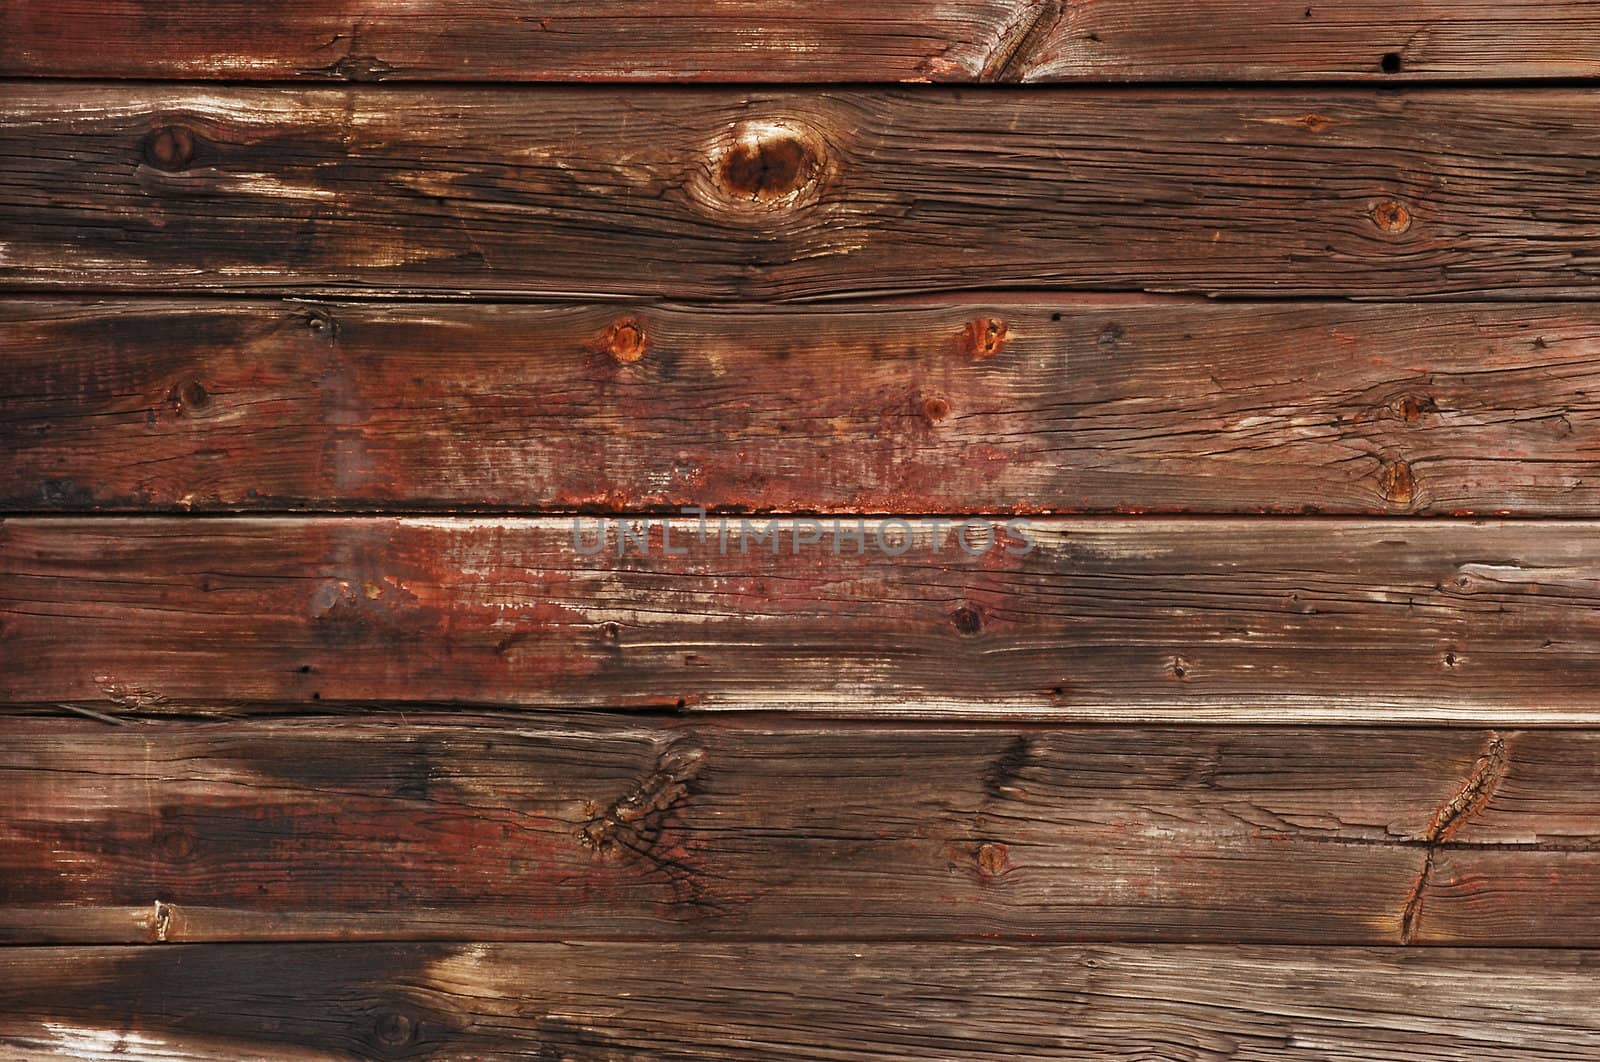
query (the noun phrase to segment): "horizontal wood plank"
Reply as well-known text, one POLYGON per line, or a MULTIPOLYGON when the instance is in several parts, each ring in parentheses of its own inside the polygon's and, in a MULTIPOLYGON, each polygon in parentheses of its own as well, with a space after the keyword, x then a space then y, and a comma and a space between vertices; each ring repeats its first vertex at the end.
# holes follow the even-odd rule
POLYGON ((13 0, 0 9, 0 76, 507 81, 586 80, 714 80, 760 82, 1340 79, 1365 80, 1586 77, 1600 75, 1600 15, 1578 0, 1417 0, 1401 4, 1348 0, 1333 4, 1283 0, 1097 0, 1092 4, 1033 0, 881 0, 867 8, 852 0, 661 0, 645 5, 617 0, 553 0, 530 10, 484 0, 377 5, 350 0, 285 0, 267 7, 244 0, 13 0))
POLYGON ((113 727, 94 721, 6 719, 0 734, 0 940, 28 943, 361 939, 934 938, 1592 946, 1600 941, 1600 732, 1353 729, 1130 729, 625 721, 594 715, 574 719, 441 717, 306 719, 113 727))
POLYGON ((0 102, 1 284, 14 288, 506 292, 552 296, 799 299, 895 292, 1029 287, 1272 296, 1594 295, 1600 223, 1589 176, 1600 162, 1600 118, 1584 90, 1378 92, 1366 90, 1004 90, 756 91, 722 88, 238 88, 9 83, 0 102))
POLYGON ((692 505, 738 510, 952 513, 1173 511, 1588 515, 1600 509, 1600 312, 1578 304, 1448 306, 1160 303, 1067 296, 917 308, 890 304, 781 310, 608 306, 17 300, 0 304, 0 440, 11 461, 0 474, 0 507, 26 512, 441 509, 667 511, 692 505))
POLYGON ((1600 535, 1592 522, 1245 519, 1036 520, 936 526, 931 520, 708 520, 704 542, 692 520, 328 517, 326 518, 13 518, 0 523, 0 702, 85 702, 141 709, 200 704, 427 703, 694 709, 785 708, 859 714, 970 713, 1098 719, 1583 722, 1600 719, 1600 535))
POLYGON ((1422 950, 1315 950, 1250 947, 1022 947, 920 944, 835 946, 574 944, 177 946, 161 948, 11 949, 0 952, 0 1043, 23 1056, 175 1060, 407 1058, 613 1060, 623 1058, 880 1062, 887 1060, 1140 1058, 1320 1062, 1401 1058, 1435 1062, 1484 1057, 1509 1060, 1578 1059, 1600 1052, 1600 1024, 1591 996, 1600 956, 1590 951, 1422 950))

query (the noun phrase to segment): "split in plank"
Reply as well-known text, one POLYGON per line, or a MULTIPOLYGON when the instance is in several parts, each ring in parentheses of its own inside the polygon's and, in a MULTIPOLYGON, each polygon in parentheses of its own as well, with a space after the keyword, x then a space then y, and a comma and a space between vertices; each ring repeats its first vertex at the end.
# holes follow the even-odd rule
POLYGON ((0 701, 19 704, 71 702, 153 709, 236 700, 242 705, 451 702, 534 707, 818 710, 854 715, 968 714, 1119 720, 1459 721, 1491 725, 1592 722, 1600 717, 1600 525, 1590 522, 1351 520, 1293 518, 979 521, 963 528, 951 520, 708 520, 704 541, 692 519, 333 517, 21 517, 0 522, 0 701))
POLYGON ((107 726, 83 720, 6 719, 0 771, 0 938, 13 943, 361 939, 781 938, 800 939, 978 938, 1378 944, 1595 945, 1600 893, 1600 732, 1355 729, 1153 729, 791 724, 621 719, 593 713, 570 718, 368 717, 107 726))
POLYGON ((588 943, 584 944, 200 945, 136 948, 33 948, 0 950, 0 1044, 31 1057, 87 1057, 169 1062, 266 1058, 308 1060, 363 1058, 547 1059, 600 1062, 624 1058, 878 1062, 942 1059, 1226 1058, 1239 1062, 1323 1062, 1402 1058, 1431 1062, 1487 1057, 1511 1061, 1590 1058, 1600 1049, 1600 1020, 1592 1001, 1600 954, 1592 951, 1307 949, 1274 947, 1009 946, 917 943, 854 945, 588 943))
POLYGON ((1105 90, 983 89, 764 91, 722 88, 219 88, 8 83, 0 106, 0 228, 7 233, 0 283, 15 288, 93 289, 515 292, 542 296, 796 299, 916 291, 1029 287, 1272 296, 1594 295, 1600 267, 1600 219, 1590 176, 1600 164, 1600 117, 1587 90, 1105 90))
POLYGON ((1600 18, 1589 4, 1568 0, 1418 0, 1400 5, 1369 0, 1094 0, 878 0, 869 7, 853 0, 548 0, 531 9, 487 0, 418 0, 395 6, 348 0, 284 0, 268 5, 240 0, 13 0, 0 8, 0 76, 172 78, 524 81, 687 81, 792 82, 1335 79, 1370 80, 1577 77, 1600 76, 1600 18))
POLYGON ((13 300, 0 306, 0 447, 11 455, 0 481, 0 506, 21 512, 459 509, 673 511, 682 506, 761 511, 1049 513, 1143 511, 1588 515, 1600 507, 1600 312, 1578 304, 1456 306, 1154 303, 1121 297, 1063 296, 1037 303, 1006 300, 925 308, 886 305, 768 310, 711 307, 13 300))

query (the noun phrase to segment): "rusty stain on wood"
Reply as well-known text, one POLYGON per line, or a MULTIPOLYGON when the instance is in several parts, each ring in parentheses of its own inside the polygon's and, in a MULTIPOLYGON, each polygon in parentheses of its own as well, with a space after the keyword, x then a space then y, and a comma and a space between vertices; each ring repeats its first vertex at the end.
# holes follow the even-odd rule
POLYGON ((875 518, 842 523, 737 517, 701 536, 693 518, 349 518, 10 518, 0 525, 0 646, 14 663, 0 677, 0 701, 168 713, 222 699, 263 710, 292 705, 457 702, 527 707, 726 709, 797 708, 848 715, 973 715, 1062 719, 1563 723, 1591 719, 1591 606, 1600 569, 1600 544, 1586 522, 1138 519, 1025 521, 875 518), (614 622, 618 638, 595 637, 614 622))
POLYGON ((1600 370, 1593 369, 1600 315, 1582 305, 1360 306, 1169 303, 1068 298, 927 307, 880 304, 799 309, 258 302, 14 300, 0 308, 0 440, 11 460, 0 474, 0 507, 21 512, 440 509, 666 511, 697 505, 732 511, 1115 513, 1121 512, 1588 515, 1600 501, 1590 455, 1600 443, 1600 370))

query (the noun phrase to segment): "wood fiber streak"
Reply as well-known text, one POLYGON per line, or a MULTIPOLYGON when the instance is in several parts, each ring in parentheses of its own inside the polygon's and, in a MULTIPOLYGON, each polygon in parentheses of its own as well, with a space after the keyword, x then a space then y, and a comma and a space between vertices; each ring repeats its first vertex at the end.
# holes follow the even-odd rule
POLYGON ((1563 731, 1016 728, 630 721, 593 715, 559 720, 422 716, 108 727, 89 721, 7 719, 0 766, 0 938, 13 943, 359 939, 700 939, 731 934, 792 939, 976 938, 1374 944, 1595 945, 1600 884, 1600 733, 1563 731), (1435 825, 1466 793, 1472 804, 1446 834, 1435 825))
POLYGON ((0 1043, 28 1058, 71 1056, 157 1062, 184 1060, 513 1059, 835 1060, 839 1062, 926 1062, 927 1058, 1053 1060, 1115 1058, 1320 1062, 1332 1060, 1587 1059, 1600 1052, 1600 1028, 1591 995, 1600 960, 1590 951, 1423 950, 1419 951, 1173 946, 1157 948, 901 944, 830 946, 688 944, 664 947, 610 944, 184 946, 141 949, 14 949, 0 954, 0 1043))
POLYGON ((0 283, 15 288, 499 292, 543 295, 783 299, 1018 286, 1270 296, 1594 296, 1600 259, 1600 207, 1589 179, 1600 162, 1600 117, 1587 90, 1083 90, 824 90, 346 87, 269 89, 9 83, 0 107, 0 283))
POLYGON ((1595 721, 1600 673, 1600 537, 1590 522, 1249 519, 1036 520, 1026 527, 969 528, 970 555, 954 530, 928 521, 866 520, 865 552, 823 523, 820 543, 795 545, 795 525, 730 522, 724 547, 713 522, 702 544, 691 521, 653 522, 648 555, 634 542, 620 558, 615 521, 598 556, 598 519, 328 518, 89 518, 12 518, 0 525, 0 702, 28 704, 68 701, 143 712, 227 700, 250 704, 462 702, 537 707, 817 710, 852 715, 974 714, 1120 720, 1455 721, 1492 725, 1595 721))
POLYGON ((20 511, 349 510, 443 508, 658 510, 696 505, 743 510, 891 512, 1114 512, 1121 511, 1592 514, 1600 503, 1593 456, 1600 446, 1600 313, 1579 305, 1488 304, 1465 307, 1091 303, 1064 297, 1046 302, 766 310, 629 306, 13 301, 0 306, 0 444, 11 458, 0 478, 0 506, 20 511))
POLYGON ((1352 0, 1331 3, 1279 0, 880 0, 867 8, 856 0, 548 0, 535 8, 487 0, 378 5, 350 0, 286 0, 268 5, 242 0, 13 0, 0 10, 0 76, 264 79, 547 81, 715 80, 756 82, 1344 79, 1357 80, 1590 77, 1600 74, 1600 18, 1589 4, 1566 0, 1428 0, 1399 4, 1352 0))

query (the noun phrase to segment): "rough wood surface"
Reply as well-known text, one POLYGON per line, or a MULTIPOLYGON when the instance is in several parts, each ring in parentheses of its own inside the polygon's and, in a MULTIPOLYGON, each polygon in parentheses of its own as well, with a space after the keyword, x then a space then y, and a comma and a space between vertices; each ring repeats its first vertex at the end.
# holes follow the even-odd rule
POLYGON ((156 1060, 547 1059, 601 1062, 635 1058, 865 1062, 983 1059, 1076 1060, 1094 1058, 1319 1062, 1587 1059, 1600 1052, 1600 1021, 1592 1001, 1600 955, 1590 951, 1390 950, 1174 946, 1161 948, 898 944, 845 946, 588 944, 179 946, 162 948, 11 949, 0 953, 0 1044, 24 1057, 156 1060))
POLYGON ((0 702, 80 702, 145 709, 209 703, 450 702, 536 706, 816 709, 851 714, 975 713, 1104 719, 1457 720, 1493 725, 1600 719, 1600 536, 1591 522, 1244 519, 1035 520, 1025 525, 938 529, 928 520, 865 520, 864 545, 829 524, 730 520, 725 544, 714 520, 703 544, 691 520, 658 520, 635 535, 626 521, 611 521, 602 548, 598 518, 11 518, 0 525, 0 702))
POLYGON ((1600 73, 1600 20, 1591 4, 1567 0, 1417 0, 1400 4, 1363 0, 1318 3, 1295 0, 879 0, 868 7, 852 0, 549 0, 531 8, 487 0, 377 4, 348 0, 284 0, 269 5, 243 0, 13 0, 0 8, 0 76, 513 81, 574 80, 722 80, 754 82, 1352 79, 1593 77, 1600 73))
POLYGON ((799 298, 932 290, 1031 287, 1284 296, 1594 295, 1600 223, 1590 177, 1600 162, 1600 117, 1587 90, 1113 90, 977 89, 758 91, 723 88, 220 88, 9 83, 0 106, 0 232, 5 232, 0 284, 23 288, 381 290, 705 298, 799 298))
POLYGON ((1143 729, 805 724, 408 716, 406 721, 370 717, 111 727, 95 721, 5 719, 0 755, 0 938, 14 943, 175 942, 209 940, 690 938, 730 935, 806 939, 979 938, 1377 944, 1600 944, 1600 732, 1352 729, 1143 729))
POLYGON ((23 511, 514 509, 674 510, 688 504, 750 510, 890 513, 1188 511, 1212 512, 1497 513, 1588 516, 1600 503, 1594 458, 1600 439, 1600 312, 1575 304, 1473 306, 1156 304, 1117 297, 1062 296, 1050 301, 796 309, 266 302, 12 301, 0 307, 0 448, 11 456, 0 476, 0 507, 23 511))

